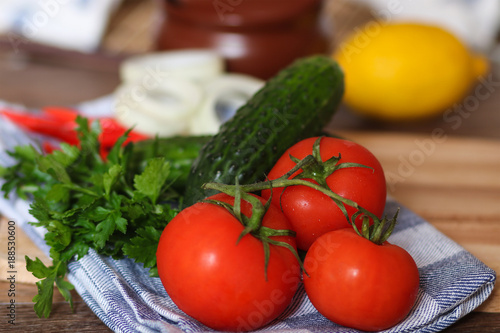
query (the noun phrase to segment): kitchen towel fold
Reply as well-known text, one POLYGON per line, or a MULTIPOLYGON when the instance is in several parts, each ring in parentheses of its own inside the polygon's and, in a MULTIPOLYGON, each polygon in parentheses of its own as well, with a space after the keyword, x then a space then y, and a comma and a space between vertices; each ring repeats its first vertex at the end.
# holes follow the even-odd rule
MULTIPOLYGON (((496 278, 496 273, 459 245, 438 231, 429 223, 390 197, 386 207, 386 214, 391 217, 400 206, 399 222, 389 241, 406 249, 416 261, 420 274, 420 289, 416 303, 413 309, 405 320, 385 332, 437 332, 449 326, 473 310, 486 300, 493 290, 496 278)), ((100 319, 115 332, 208 332, 213 331, 192 319, 177 308, 165 291, 159 278, 149 278, 148 270, 128 259, 117 260, 96 254, 92 249, 85 257, 70 264, 68 278, 82 298, 100 319)), ((302 285, 294 297, 293 301, 281 316, 257 332, 359 332, 332 323, 317 312, 308 299, 302 285)), ((27 223, 33 221, 28 212, 28 203, 14 197, 7 198, 0 198, 0 211, 16 221, 40 248, 48 252, 43 240, 43 232, 27 223)), ((11 163, 2 150, 11 149, 13 144, 21 144, 30 140, 25 133, 2 121, 0 125, 0 133, 9 133, 0 137, 0 166, 11 163)))

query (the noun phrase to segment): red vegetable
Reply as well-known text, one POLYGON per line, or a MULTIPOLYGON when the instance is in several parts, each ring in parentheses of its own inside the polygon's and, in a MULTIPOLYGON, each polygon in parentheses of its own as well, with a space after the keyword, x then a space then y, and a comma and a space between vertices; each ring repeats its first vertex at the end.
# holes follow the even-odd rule
MULTIPOLYGON (((244 229, 242 223, 225 208, 213 203, 199 202, 180 212, 164 229, 157 250, 157 262, 158 272, 165 289, 176 305, 186 313, 212 329, 228 331, 248 331, 262 327, 281 314, 291 301, 300 281, 300 266, 292 251, 282 246, 269 244, 269 262, 266 270, 263 242, 252 234, 246 234, 238 241, 244 229)), ((289 229, 290 225, 278 208, 271 205, 263 217, 262 226, 273 229, 289 229)), ((294 236, 270 236, 273 241, 281 241, 295 248, 294 236)), ((208 199, 223 201, 232 205, 235 199, 225 194, 218 194, 208 199)), ((248 201, 242 201, 241 211, 246 217, 254 214, 248 201)))
MULTIPOLYGON (((329 137, 322 137, 319 143, 319 150, 320 160, 325 161, 334 157, 340 157, 339 161, 333 161, 332 166, 337 167, 343 163, 351 163, 360 164, 338 169, 332 173, 328 170, 315 169, 315 174, 319 176, 318 180, 312 181, 318 183, 324 182, 327 187, 342 197, 350 199, 380 218, 385 207, 386 199, 386 183, 382 167, 374 155, 364 147, 351 141, 329 137)), ((333 200, 326 195, 306 186, 299 185, 282 188, 274 188, 272 202, 278 206, 281 205, 283 211, 297 233, 297 247, 306 251, 316 239, 326 232, 350 226, 345 215, 333 200)), ((289 156, 301 159, 313 153, 313 146, 318 138, 314 137, 300 141, 286 151, 276 163, 267 176, 272 180, 284 175, 294 167, 296 163, 289 156)), ((353 207, 345 206, 349 217, 358 210, 353 207)), ((261 196, 267 199, 271 196, 271 191, 263 190, 261 196)), ((361 219, 356 219, 357 226, 361 225, 361 219)))
POLYGON ((322 315, 334 322, 341 325, 365 331, 375 331, 387 329, 395 325, 405 318, 415 303, 419 287, 419 274, 416 264, 410 255, 403 249, 386 241, 379 245, 359 235, 351 227, 327 233, 318 238, 309 249, 304 262, 304 267, 309 276, 304 276, 304 283, 307 294, 311 302, 322 315))
POLYGON ((44 114, 49 116, 55 120, 62 122, 70 122, 75 121, 78 115, 77 111, 68 108, 62 107, 52 106, 48 106, 43 108, 43 110, 42 110, 44 114))
MULTIPOLYGON (((78 115, 78 111, 68 108, 51 106, 43 108, 41 113, 37 114, 28 112, 22 112, 4 109, 0 113, 4 115, 12 121, 22 127, 30 131, 48 136, 62 141, 72 145, 78 145, 79 141, 76 130, 76 119, 78 115)), ((103 117, 92 119, 88 122, 99 121, 101 126, 102 131, 99 137, 99 141, 101 145, 101 154, 104 157, 118 139, 128 130, 112 118, 103 117)), ((148 137, 131 130, 125 143, 143 140, 147 139, 148 137)), ((51 144, 46 142, 42 146, 48 147, 50 151, 56 148, 51 144)))
POLYGON ((28 112, 24 113, 16 111, 2 110, 0 113, 10 119, 11 121, 28 130, 36 133, 46 135, 74 145, 78 144, 78 138, 75 130, 76 124, 72 121, 63 120, 58 117, 55 117, 51 115, 30 113, 28 112))

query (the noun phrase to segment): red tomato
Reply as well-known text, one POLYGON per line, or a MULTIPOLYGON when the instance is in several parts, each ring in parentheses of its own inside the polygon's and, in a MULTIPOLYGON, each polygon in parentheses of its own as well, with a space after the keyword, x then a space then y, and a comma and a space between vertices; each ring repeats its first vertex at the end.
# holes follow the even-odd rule
MULTIPOLYGON (((380 218, 384 211, 386 200, 386 182, 382 167, 374 155, 364 147, 351 141, 329 137, 322 137, 320 144, 320 154, 323 161, 341 154, 341 158, 338 163, 348 162, 361 164, 371 168, 351 167, 334 171, 326 180, 328 187, 334 192, 345 198, 350 199, 380 218)), ((316 239, 326 232, 350 226, 345 216, 333 200, 324 194, 314 189, 304 186, 289 186, 283 192, 283 188, 274 188, 272 202, 279 207, 280 203, 283 211, 297 233, 297 247, 306 251, 316 239)), ((287 150, 280 158, 268 174, 268 178, 272 180, 281 177, 293 168, 296 163, 291 160, 289 155, 301 159, 312 154, 314 143, 318 137, 312 137, 299 142, 287 150)), ((263 190, 261 196, 267 199, 271 196, 270 190, 263 190)), ((357 211, 352 207, 346 206, 349 217, 357 211)), ((361 218, 356 220, 356 225, 361 226, 361 218)))
MULTIPOLYGON (((282 313, 289 304, 300 282, 300 267, 298 261, 289 249, 280 246, 270 245, 270 256, 267 271, 267 282, 265 275, 264 251, 262 242, 248 233, 237 244, 237 240, 243 230, 243 225, 223 207, 212 203, 200 202, 181 211, 164 229, 157 250, 157 262, 158 272, 166 291, 177 306, 183 311, 207 326, 217 330, 232 331, 244 331, 253 330, 265 325, 282 313)), ((271 205, 264 217, 262 225, 275 229, 290 229, 290 224, 277 207, 271 205)), ((234 198, 224 194, 218 194, 209 198, 233 204, 234 198)), ((289 244, 295 248, 295 241, 293 236, 271 237, 289 244)), ((243 200, 241 212, 247 216, 251 216, 251 205, 243 200)))
POLYGON ((361 330, 372 331, 384 330, 393 326, 405 318, 415 303, 419 287, 419 273, 416 265, 410 254, 400 247, 386 242, 381 245, 377 245, 366 239, 356 234, 352 228, 348 228, 330 232, 319 237, 309 250, 304 261, 305 269, 309 276, 304 276, 304 285, 308 296, 311 302, 322 315, 334 322, 341 325, 361 330))

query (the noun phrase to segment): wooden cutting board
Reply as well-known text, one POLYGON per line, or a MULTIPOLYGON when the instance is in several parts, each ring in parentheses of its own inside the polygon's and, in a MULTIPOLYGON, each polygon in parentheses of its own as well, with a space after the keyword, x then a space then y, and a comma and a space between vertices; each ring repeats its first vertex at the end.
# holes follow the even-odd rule
MULTIPOLYGON (((384 168, 388 183, 388 192, 404 205, 423 217, 446 235, 461 245, 497 272, 500 272, 500 141, 466 138, 457 138, 441 132, 442 136, 384 133, 348 132, 336 133, 362 144, 375 154, 384 168)), ((16 233, 16 254, 17 282, 33 283, 36 279, 24 268, 24 256, 39 257, 47 263, 50 262, 18 227, 16 233)), ((3 273, 7 271, 7 254, 5 249, 7 240, 7 218, 3 218, 0 223, 0 267, 3 273)), ((500 312, 500 294, 498 286, 491 296, 478 310, 484 312, 500 312)))

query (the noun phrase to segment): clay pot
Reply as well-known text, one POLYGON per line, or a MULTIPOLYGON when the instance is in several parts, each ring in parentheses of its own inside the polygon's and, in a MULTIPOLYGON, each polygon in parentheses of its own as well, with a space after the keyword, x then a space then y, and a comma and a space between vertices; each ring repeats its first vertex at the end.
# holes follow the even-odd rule
POLYGON ((320 32, 318 20, 321 9, 321 0, 158 0, 164 14, 158 37, 157 48, 161 50, 196 48, 206 48, 215 50, 225 58, 228 71, 249 74, 266 80, 297 58, 326 51, 326 41, 320 32))

